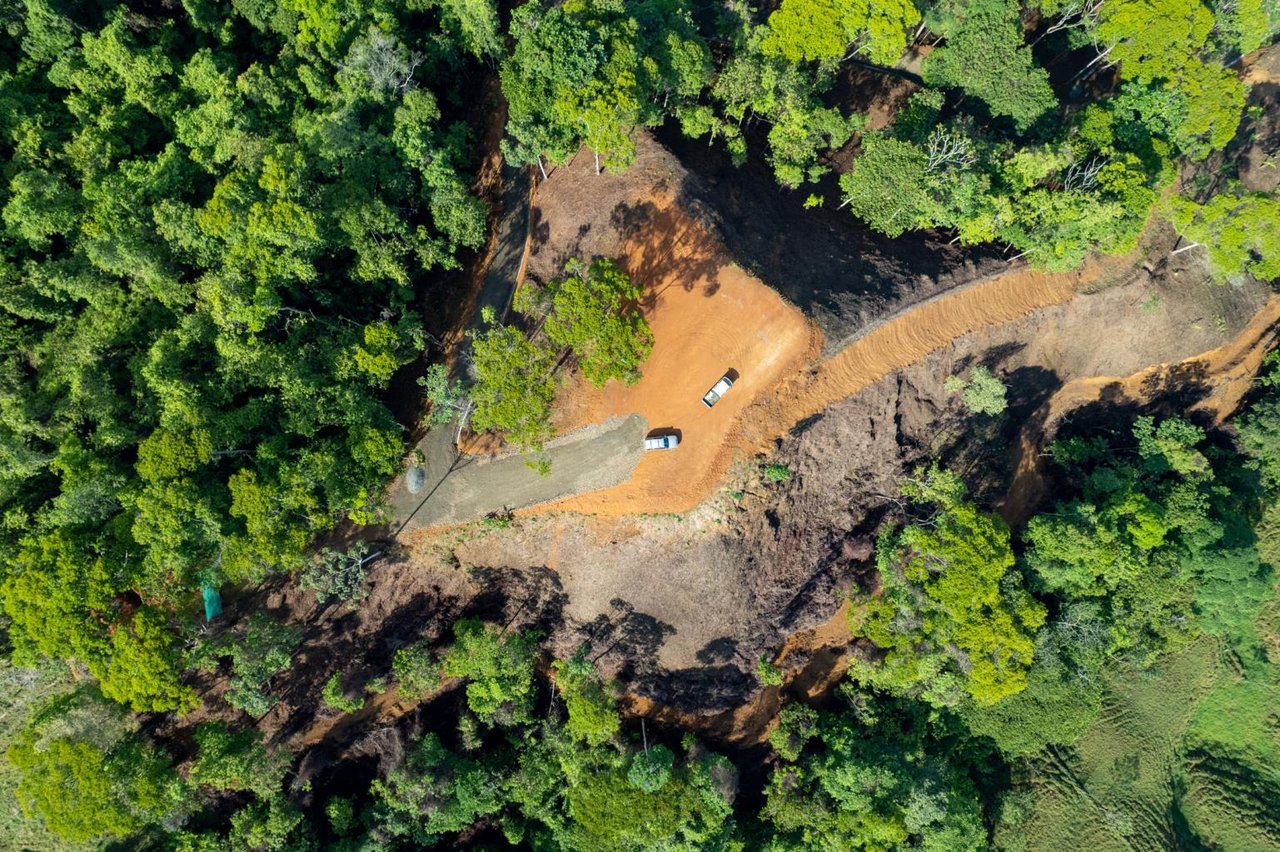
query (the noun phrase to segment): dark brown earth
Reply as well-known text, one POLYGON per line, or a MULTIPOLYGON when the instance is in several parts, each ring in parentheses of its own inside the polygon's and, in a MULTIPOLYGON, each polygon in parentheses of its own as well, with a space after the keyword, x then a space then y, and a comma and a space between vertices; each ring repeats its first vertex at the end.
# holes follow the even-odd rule
POLYGON ((952 235, 935 232, 909 233, 890 240, 839 208, 839 192, 833 175, 820 183, 816 189, 787 190, 778 185, 769 167, 758 157, 736 168, 722 150, 665 128, 658 137, 676 155, 690 176, 683 186, 680 203, 707 210, 726 246, 742 265, 815 320, 824 333, 827 355, 839 350, 847 340, 876 319, 1003 267, 1000 252, 989 247, 967 248, 951 244, 952 235), (823 206, 806 209, 803 204, 812 192, 824 197, 823 206))

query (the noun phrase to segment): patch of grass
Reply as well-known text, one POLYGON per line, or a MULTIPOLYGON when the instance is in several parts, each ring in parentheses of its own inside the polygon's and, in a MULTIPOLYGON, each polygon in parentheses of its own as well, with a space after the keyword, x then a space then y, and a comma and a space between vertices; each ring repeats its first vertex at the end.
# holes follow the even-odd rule
POLYGON ((1140 306, 1145 313, 1155 313, 1159 311, 1162 305, 1162 298, 1159 294, 1154 294, 1140 306))
POLYGON ((792 471, 788 466, 780 464, 768 464, 763 469, 763 474, 766 480, 770 482, 777 483, 788 481, 793 475, 792 471))
POLYGON ((1223 850, 1275 848, 1280 845, 1280 718, 1280 675, 1275 668, 1280 606, 1273 598, 1264 607, 1255 622, 1257 642, 1226 658, 1217 682, 1195 711, 1185 738, 1186 754, 1185 791, 1180 806, 1189 823, 1203 841, 1223 850))
POLYGON ((355 713, 362 709, 366 700, 362 697, 348 697, 342 687, 342 671, 335 671, 326 682, 322 691, 322 702, 328 707, 343 713, 355 713))

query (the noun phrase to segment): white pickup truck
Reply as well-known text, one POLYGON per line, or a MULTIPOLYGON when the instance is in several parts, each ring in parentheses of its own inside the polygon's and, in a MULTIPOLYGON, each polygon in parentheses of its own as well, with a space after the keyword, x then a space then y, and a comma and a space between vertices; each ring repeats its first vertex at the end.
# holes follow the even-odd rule
POLYGON ((724 396, 733 385, 733 380, 729 375, 725 375, 703 396, 702 401, 706 407, 711 408, 724 396))
POLYGON ((678 435, 672 434, 667 434, 647 437, 644 441, 644 449, 647 451, 673 449, 679 445, 680 440, 678 435))

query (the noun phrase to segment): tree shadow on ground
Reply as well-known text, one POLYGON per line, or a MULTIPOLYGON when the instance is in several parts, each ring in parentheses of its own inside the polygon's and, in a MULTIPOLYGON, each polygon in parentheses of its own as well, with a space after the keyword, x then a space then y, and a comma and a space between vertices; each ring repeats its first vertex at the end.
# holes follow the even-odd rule
POLYGON ((544 567, 515 568, 471 567, 468 573, 482 591, 466 603, 461 616, 479 619, 501 625, 505 631, 533 630, 548 634, 564 622, 564 610, 568 597, 556 572, 544 567))
POLYGON ((621 261, 630 276, 645 288, 639 304, 647 313, 655 307, 658 298, 667 287, 678 286, 687 292, 698 290, 705 296, 712 296, 719 291, 718 272, 728 261, 710 234, 691 217, 670 205, 662 209, 650 201, 621 202, 611 212, 610 223, 632 246, 632 250, 621 261), (660 284, 658 278, 670 278, 672 283, 660 284))
POLYGON ((723 664, 669 671, 660 669, 638 675, 633 682, 633 692, 663 705, 683 712, 694 713, 715 712, 736 708, 756 687, 756 677, 734 665, 723 664))
POLYGON ((739 640, 728 637, 722 637, 710 641, 696 653, 696 660, 705 665, 712 665, 720 663, 728 663, 740 657, 739 647, 739 640))
POLYGON ((839 197, 836 174, 829 174, 816 185, 793 191, 781 187, 760 152, 767 150, 764 126, 748 131, 748 144, 753 154, 743 166, 735 166, 722 146, 684 138, 675 123, 669 123, 658 131, 657 138, 679 159, 690 175, 681 188, 679 204, 687 210, 705 212, 731 256, 811 317, 821 318, 827 337, 836 342, 890 306, 928 296, 921 279, 940 282, 939 287, 1005 266, 998 249, 987 246, 967 248, 952 243, 951 234, 938 231, 911 232, 893 239, 880 234, 835 203, 806 208, 805 201, 814 192, 832 202, 839 197))
POLYGON ((618 676, 624 680, 630 680, 640 673, 654 670, 658 667, 657 658, 661 647, 669 637, 676 634, 675 627, 648 614, 637 612, 632 604, 620 598, 610 600, 611 612, 602 614, 578 628, 584 650, 588 658, 597 663, 606 658, 622 661, 618 676))
POLYGON ((342 605, 327 608, 338 610, 331 615, 327 613, 314 623, 295 653, 293 664, 272 683, 271 695, 278 699, 275 711, 283 715, 271 736, 274 741, 285 742, 309 730, 325 710, 321 697, 324 684, 333 672, 342 672, 345 683, 361 686, 370 678, 388 671, 395 651, 422 639, 439 645, 448 626, 460 616, 463 605, 458 597, 433 589, 418 592, 395 607, 389 614, 377 621, 375 630, 362 631, 365 621, 361 614, 342 605))

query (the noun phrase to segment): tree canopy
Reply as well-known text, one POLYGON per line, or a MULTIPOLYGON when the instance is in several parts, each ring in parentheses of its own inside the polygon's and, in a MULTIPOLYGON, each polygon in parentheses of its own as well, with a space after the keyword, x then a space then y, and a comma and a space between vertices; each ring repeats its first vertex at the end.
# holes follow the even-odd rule
POLYGON ((768 18, 768 34, 760 46, 765 55, 781 57, 792 62, 811 61, 828 62, 844 58, 853 44, 853 51, 866 55, 871 62, 882 65, 893 65, 906 49, 909 31, 920 21, 920 13, 909 0, 873 3, 868 0, 785 0, 768 18))
POLYGON ((426 60, 401 4, 193 4, 173 15, 121 3, 49 4, 34 0, 4 23, 15 50, 0 76, 0 155, 7 164, 0 188, 0 280, 6 353, 0 368, 4 455, 3 487, 5 603, 19 647, 82 659, 112 695, 145 710, 188 708, 193 696, 176 683, 184 658, 174 645, 174 608, 188 606, 201 580, 243 580, 300 567, 309 541, 341 519, 371 521, 381 485, 400 465, 404 438, 380 396, 393 372, 421 348, 413 288, 427 270, 455 265, 454 254, 483 240, 484 208, 467 190, 465 129, 443 121, 433 89, 448 65, 426 60))
POLYGON ((887 654, 883 660, 856 663, 851 670, 858 681, 896 693, 916 695, 939 705, 956 704, 965 692, 981 705, 990 705, 1025 688, 1028 669, 1034 656, 1034 634, 1045 621, 1046 611, 1020 584, 1007 526, 998 517, 983 512, 966 499, 966 488, 957 475, 934 467, 917 479, 904 484, 904 495, 933 511, 932 517, 883 535, 878 545, 877 564, 883 588, 879 598, 868 603, 865 612, 851 614, 855 633, 871 640, 887 654))

